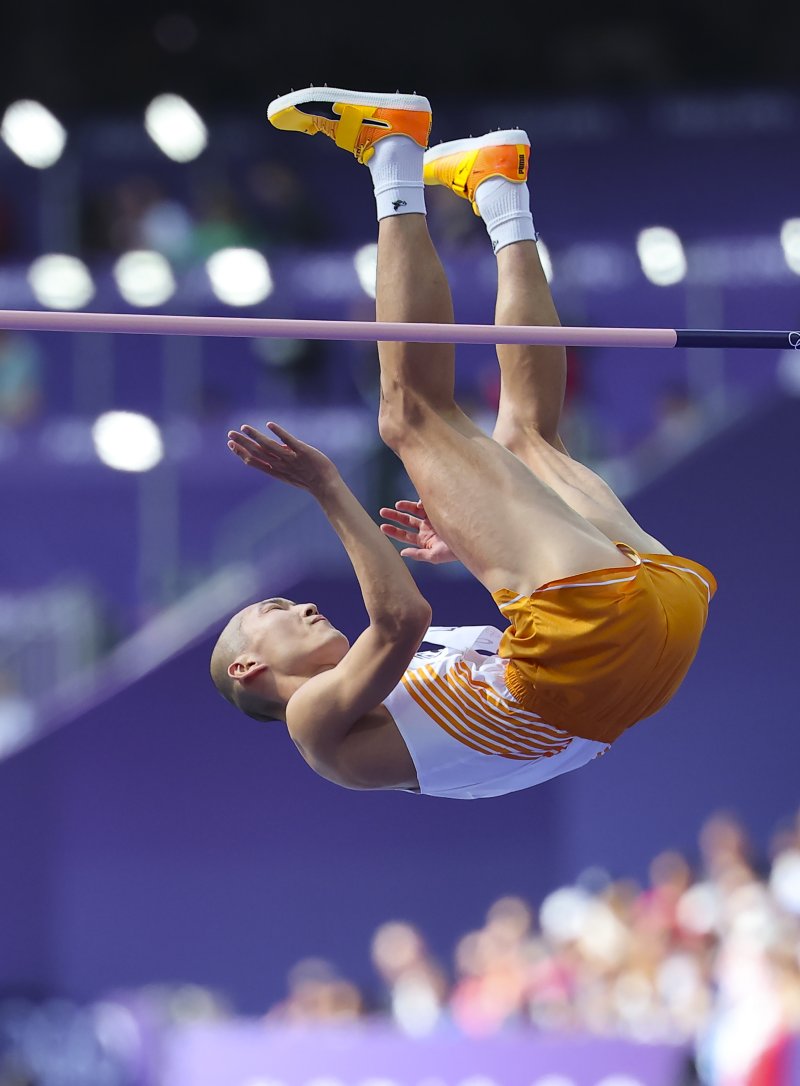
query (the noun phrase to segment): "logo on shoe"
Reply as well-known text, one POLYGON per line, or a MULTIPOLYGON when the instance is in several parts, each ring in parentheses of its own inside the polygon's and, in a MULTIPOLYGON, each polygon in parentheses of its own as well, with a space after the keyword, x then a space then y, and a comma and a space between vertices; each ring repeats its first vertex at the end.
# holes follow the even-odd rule
POLYGON ((392 205, 395 212, 399 211, 399 208, 403 206, 407 206, 407 201, 400 199, 393 201, 392 205))
POLYGON ((525 172, 525 168, 526 158, 524 154, 519 154, 518 159, 518 173, 520 177, 524 176, 525 172))

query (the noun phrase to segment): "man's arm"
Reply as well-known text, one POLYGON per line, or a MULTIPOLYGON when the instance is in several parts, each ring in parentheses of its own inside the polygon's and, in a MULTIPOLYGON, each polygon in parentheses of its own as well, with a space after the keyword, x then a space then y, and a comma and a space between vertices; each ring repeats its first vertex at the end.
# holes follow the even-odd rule
POLYGON ((248 425, 229 434, 229 447, 247 463, 280 480, 309 491, 319 504, 342 542, 357 576, 370 626, 358 638, 338 666, 311 679, 291 699, 286 713, 290 733, 309 761, 333 758, 337 746, 359 718, 378 706, 399 681, 430 623, 431 609, 393 545, 385 537, 345 483, 334 464, 324 454, 289 434, 275 423, 268 423, 269 429, 281 439, 281 445, 248 425))

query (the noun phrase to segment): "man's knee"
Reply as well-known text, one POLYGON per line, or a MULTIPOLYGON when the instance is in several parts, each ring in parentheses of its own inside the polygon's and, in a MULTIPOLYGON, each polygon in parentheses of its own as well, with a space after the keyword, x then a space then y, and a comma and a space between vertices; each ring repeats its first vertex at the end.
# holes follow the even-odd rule
POLYGON ((556 428, 542 426, 536 421, 527 420, 523 422, 507 415, 498 418, 493 434, 494 439, 522 459, 536 451, 549 451, 553 449, 559 452, 567 453, 556 428))
POLYGON ((385 444, 397 452, 410 435, 418 431, 422 425, 426 409, 424 404, 412 394, 396 390, 389 394, 382 390, 379 411, 378 423, 380 437, 385 444))

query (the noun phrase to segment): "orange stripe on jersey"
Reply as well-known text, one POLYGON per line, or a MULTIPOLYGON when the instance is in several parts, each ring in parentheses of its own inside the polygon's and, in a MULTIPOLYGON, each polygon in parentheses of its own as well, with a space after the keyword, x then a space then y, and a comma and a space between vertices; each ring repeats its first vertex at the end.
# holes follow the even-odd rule
POLYGON ((481 696, 505 713, 523 718, 533 723, 541 723, 541 718, 535 713, 507 701, 486 681, 475 678, 467 664, 462 661, 453 665, 453 670, 458 671, 471 686, 481 688, 481 696))
POLYGON ((486 724, 495 726, 504 738, 513 740, 521 744, 535 744, 541 752, 551 750, 555 752, 565 749, 569 741, 563 734, 557 738, 551 733, 537 727, 532 723, 521 721, 507 711, 502 712, 487 704, 480 691, 473 689, 466 676, 461 674, 457 665, 447 676, 447 682, 451 687, 456 698, 465 711, 471 710, 478 720, 486 724))
MULTIPOLYGON (((481 741, 487 744, 499 742, 503 744, 505 756, 515 756, 530 759, 536 759, 549 753, 536 744, 529 741, 522 741, 516 736, 509 734, 508 730, 496 727, 487 727, 486 717, 478 717, 477 722, 474 716, 461 700, 453 696, 452 691, 448 689, 447 693, 451 698, 451 707, 457 715, 459 734, 469 733, 474 737, 479 736, 481 741)), ((444 686, 444 680, 438 678, 437 685, 444 686)))
MULTIPOLYGON (((408 693, 424 712, 433 719, 435 723, 455 739, 481 754, 495 754, 505 757, 516 757, 505 750, 488 744, 470 739, 462 732, 459 719, 440 707, 432 697, 428 684, 423 685, 417 671, 406 673, 402 681, 408 693)), ((429 682, 432 676, 426 676, 429 682)))
POLYGON ((484 680, 475 678, 466 664, 461 662, 454 666, 453 673, 463 679, 473 691, 476 698, 482 702, 487 701, 501 711, 505 718, 512 718, 518 728, 530 728, 537 734, 560 743, 566 738, 564 732, 543 722, 537 714, 527 711, 516 703, 503 698, 491 685, 484 680))
POLYGON ((439 676, 430 664, 416 671, 407 673, 403 680, 404 686, 417 703, 433 720, 453 737, 471 748, 486 754, 493 754, 516 760, 537 760, 542 757, 560 752, 569 745, 569 739, 554 746, 551 737, 520 733, 520 723, 509 713, 499 713, 485 703, 479 694, 453 682, 449 673, 447 680, 439 676))
POLYGON ((448 682, 448 692, 464 724, 472 724, 473 728, 506 744, 513 752, 530 757, 539 757, 565 749, 569 742, 554 746, 548 739, 541 740, 537 735, 521 733, 511 717, 498 714, 478 701, 476 706, 475 695, 453 682, 455 678, 448 673, 447 680, 439 678, 438 683, 448 682))
POLYGON ((486 754, 493 754, 505 757, 520 757, 502 737, 473 724, 465 719, 462 707, 453 701, 445 683, 431 667, 429 673, 421 676, 418 671, 412 678, 422 699, 422 706, 431 717, 453 737, 486 754))

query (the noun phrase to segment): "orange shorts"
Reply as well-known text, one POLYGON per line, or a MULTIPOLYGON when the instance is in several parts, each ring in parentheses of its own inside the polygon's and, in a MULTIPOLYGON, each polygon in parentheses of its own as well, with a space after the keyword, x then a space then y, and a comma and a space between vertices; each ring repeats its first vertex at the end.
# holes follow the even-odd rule
POLYGON ((503 588, 492 595, 509 626, 502 638, 498 654, 510 661, 505 678, 512 695, 524 708, 539 715, 544 722, 580 737, 610 743, 629 727, 662 708, 676 692, 696 654, 707 617, 709 601, 717 589, 715 578, 705 567, 689 559, 672 555, 640 554, 622 543, 616 544, 638 564, 594 571, 548 583, 529 596, 520 596, 503 588))

